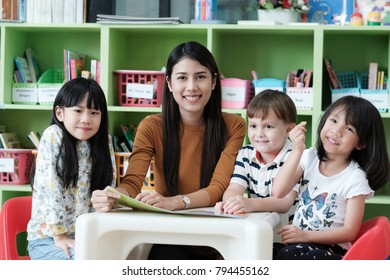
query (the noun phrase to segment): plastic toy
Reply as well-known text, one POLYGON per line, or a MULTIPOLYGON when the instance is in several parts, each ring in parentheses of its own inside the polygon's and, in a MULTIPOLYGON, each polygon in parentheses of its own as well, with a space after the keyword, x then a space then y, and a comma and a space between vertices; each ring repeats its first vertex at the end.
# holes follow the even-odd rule
POLYGON ((355 12, 351 15, 350 20, 350 25, 353 26, 360 26, 364 25, 363 18, 362 14, 359 12, 355 12))
POLYGON ((389 26, 390 24, 390 11, 387 11, 385 16, 383 17, 382 21, 382 25, 389 26))

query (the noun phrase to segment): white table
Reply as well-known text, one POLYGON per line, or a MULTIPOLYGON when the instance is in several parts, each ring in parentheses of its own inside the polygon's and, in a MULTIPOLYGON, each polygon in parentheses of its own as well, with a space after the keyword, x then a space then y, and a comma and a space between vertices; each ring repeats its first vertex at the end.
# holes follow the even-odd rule
POLYGON ((190 245, 209 246, 218 250, 225 259, 235 260, 254 259, 272 259, 272 245, 274 238, 273 229, 284 223, 284 216, 274 212, 264 212, 252 213, 247 217, 243 219, 187 215, 182 215, 135 211, 120 211, 104 213, 90 213, 79 216, 76 222, 76 241, 75 245, 76 259, 81 260, 102 260, 146 259, 152 244, 169 244, 190 245))

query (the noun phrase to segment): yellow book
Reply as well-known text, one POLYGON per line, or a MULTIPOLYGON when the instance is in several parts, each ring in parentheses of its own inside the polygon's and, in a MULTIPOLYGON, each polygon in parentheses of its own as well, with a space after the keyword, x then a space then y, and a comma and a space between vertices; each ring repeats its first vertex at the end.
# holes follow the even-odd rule
POLYGON ((384 71, 379 71, 381 72, 380 83, 380 90, 383 90, 384 86, 384 71))

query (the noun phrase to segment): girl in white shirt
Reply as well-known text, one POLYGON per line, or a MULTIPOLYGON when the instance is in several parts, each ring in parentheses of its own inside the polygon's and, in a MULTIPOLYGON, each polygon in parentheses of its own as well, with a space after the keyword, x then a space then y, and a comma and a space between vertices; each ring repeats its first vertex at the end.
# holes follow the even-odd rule
POLYGON ((276 176, 273 186, 273 192, 276 197, 282 197, 287 195, 293 187, 297 194, 299 201, 294 217, 293 224, 282 227, 278 232, 281 236, 282 243, 274 243, 274 259, 341 259, 350 247, 360 228, 364 214, 365 200, 371 198, 376 190, 382 187, 387 183, 389 174, 389 164, 384 128, 381 117, 377 109, 368 101, 362 98, 351 96, 347 96, 338 100, 329 106, 320 120, 318 131, 317 148, 305 149, 305 121, 298 125, 289 133, 293 145, 293 149, 285 163, 276 176), (300 187, 293 186, 300 180, 300 187))

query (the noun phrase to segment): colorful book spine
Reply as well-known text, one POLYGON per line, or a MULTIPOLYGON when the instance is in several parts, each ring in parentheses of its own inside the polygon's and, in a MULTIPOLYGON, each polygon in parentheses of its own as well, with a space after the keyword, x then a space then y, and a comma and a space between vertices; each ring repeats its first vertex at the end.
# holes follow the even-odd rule
POLYGON ((368 89, 375 90, 377 87, 377 79, 378 67, 378 63, 370 63, 369 66, 368 86, 368 89))
POLYGON ((28 64, 32 78, 32 82, 36 83, 40 77, 41 73, 40 72, 38 61, 38 57, 34 51, 30 48, 26 48, 25 51, 25 53, 28 64))
POLYGON ((99 85, 100 83, 100 60, 97 60, 96 65, 96 80, 99 85))
POLYGON ((15 57, 15 59, 14 59, 17 69, 19 72, 21 76, 24 83, 30 83, 32 82, 32 78, 31 73, 29 69, 28 63, 26 58, 22 57, 15 57))
POLYGON ((97 61, 96 59, 92 59, 91 62, 90 71, 91 75, 91 79, 97 80, 96 79, 96 75, 97 61))
POLYGON ((81 73, 84 67, 84 60, 82 59, 70 59, 70 79, 74 79, 82 75, 81 74, 81 73))

